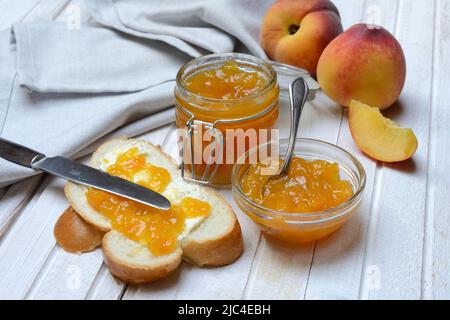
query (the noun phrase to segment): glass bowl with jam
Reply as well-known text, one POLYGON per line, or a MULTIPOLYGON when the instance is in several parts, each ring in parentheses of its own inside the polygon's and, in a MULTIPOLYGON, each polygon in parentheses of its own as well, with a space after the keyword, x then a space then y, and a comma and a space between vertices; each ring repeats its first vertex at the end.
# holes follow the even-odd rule
MULTIPOLYGON (((296 142, 293 159, 286 175, 274 179, 270 177, 270 171, 267 166, 268 162, 259 158, 259 149, 268 146, 263 145, 248 151, 239 159, 233 169, 232 176, 232 188, 235 201, 242 211, 254 221, 268 235, 278 239, 290 242, 299 243, 314 241, 329 235, 339 229, 357 210, 362 200, 365 186, 366 177, 364 169, 360 162, 348 152, 338 146, 318 140, 298 138, 296 142)), ((283 161, 288 144, 288 139, 281 139, 279 143, 280 152, 279 159, 283 161)))

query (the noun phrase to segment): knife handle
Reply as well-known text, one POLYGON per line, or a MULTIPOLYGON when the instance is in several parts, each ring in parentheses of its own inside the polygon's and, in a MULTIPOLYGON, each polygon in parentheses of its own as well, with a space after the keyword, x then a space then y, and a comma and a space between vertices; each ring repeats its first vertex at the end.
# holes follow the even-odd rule
POLYGON ((0 157, 5 159, 16 164, 30 168, 33 162, 34 161, 45 157, 45 155, 43 154, 23 146, 2 138, 0 138, 0 157))

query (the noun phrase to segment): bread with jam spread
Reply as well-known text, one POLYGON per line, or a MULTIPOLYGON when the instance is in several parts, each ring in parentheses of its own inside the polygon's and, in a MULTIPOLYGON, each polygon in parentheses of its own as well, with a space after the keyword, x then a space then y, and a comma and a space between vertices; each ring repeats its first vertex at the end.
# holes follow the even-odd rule
POLYGON ((68 181, 65 187, 65 193, 73 209, 87 222, 106 232, 102 244, 105 263, 113 275, 125 281, 138 283, 149 282, 165 277, 178 268, 182 259, 199 266, 222 266, 234 262, 243 252, 243 243, 240 225, 230 204, 220 195, 210 188, 184 181, 181 177, 180 171, 175 161, 158 147, 144 140, 132 139, 114 139, 105 143, 93 154, 90 165, 101 170, 110 172, 111 166, 123 161, 123 167, 118 168, 126 175, 130 167, 137 168, 133 179, 138 176, 154 183, 157 175, 166 176, 166 186, 159 191, 170 200, 175 211, 167 214, 171 214, 183 222, 173 222, 177 231, 172 230, 171 223, 177 219, 165 220, 166 211, 151 212, 142 223, 140 213, 143 207, 134 208, 132 203, 122 203, 123 198, 109 198, 104 193, 96 198, 91 197, 92 189, 68 181), (157 226, 152 231, 136 229, 139 225, 157 226), (195 210, 206 210, 208 214, 198 215, 195 210), (177 239, 172 244, 160 239, 177 239), (148 166, 140 167, 136 164, 139 160, 148 166), (159 236, 157 230, 165 230, 166 234, 159 236), (127 214, 118 215, 119 210, 123 210, 127 214), (184 212, 195 215, 193 219, 184 212), (155 169, 155 176, 150 176, 155 169), (123 160, 127 154, 132 154, 123 160))

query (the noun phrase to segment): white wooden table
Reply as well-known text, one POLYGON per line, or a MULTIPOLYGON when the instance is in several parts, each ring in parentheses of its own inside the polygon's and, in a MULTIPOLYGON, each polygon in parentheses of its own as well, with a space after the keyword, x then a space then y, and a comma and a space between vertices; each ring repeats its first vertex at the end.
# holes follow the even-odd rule
MULTIPOLYGON (((413 161, 392 165, 374 162, 359 152, 349 134, 346 112, 322 95, 307 108, 302 120, 302 135, 336 143, 356 155, 364 165, 367 173, 366 195, 360 212, 339 231, 327 239, 301 247, 286 247, 266 239, 254 224, 236 208, 244 233, 245 251, 242 257, 231 266, 215 269, 198 269, 184 262, 179 271, 169 278, 151 285, 139 286, 128 285, 114 279, 103 264, 100 250, 81 255, 68 254, 56 245, 53 235, 54 222, 67 206, 62 190, 63 181, 48 177, 35 177, 0 191, 0 298, 26 299, 181 299, 185 298, 202 299, 224 298, 239 299, 263 298, 282 299, 421 299, 450 298, 450 181, 448 173, 450 169, 450 59, 444 57, 450 52, 450 0, 333 0, 341 12, 344 28, 360 21, 373 22, 374 15, 381 19, 381 24, 393 33, 402 44, 407 60, 407 82, 398 105, 388 111, 389 116, 404 125, 413 127, 419 141, 419 147, 413 161)), ((69 0, 26 0, 16 1, 0 0, 0 29, 8 28, 15 21, 31 21, 36 18, 65 19, 69 0)), ((166 152, 176 156, 175 130, 172 124, 147 133, 143 137, 163 147, 166 152)), ((287 135, 284 116, 280 121, 283 135, 287 135)), ((223 191, 231 202, 230 191, 223 191)), ((81 1, 71 1, 82 6, 81 1)))

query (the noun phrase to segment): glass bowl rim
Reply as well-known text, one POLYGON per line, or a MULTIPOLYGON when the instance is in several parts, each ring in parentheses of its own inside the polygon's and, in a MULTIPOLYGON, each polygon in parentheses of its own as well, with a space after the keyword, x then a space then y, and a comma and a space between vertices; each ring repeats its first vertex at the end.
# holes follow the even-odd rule
MULTIPOLYGON (((363 165, 351 153, 337 145, 321 140, 309 138, 297 138, 297 143, 301 143, 301 141, 306 141, 317 145, 318 144, 335 150, 342 153, 351 160, 351 161, 356 167, 358 175, 357 179, 358 183, 358 188, 354 193, 351 198, 336 207, 326 210, 316 212, 296 213, 290 213, 267 208, 255 202, 246 196, 243 192, 237 177, 239 168, 245 164, 240 164, 239 162, 247 158, 250 153, 256 150, 259 146, 251 149, 247 151, 241 156, 233 167, 232 174, 232 190, 233 194, 238 196, 253 207, 255 207, 263 212, 254 213, 254 214, 264 219, 282 218, 289 221, 290 223, 313 224, 320 222, 324 222, 336 219, 344 215, 348 214, 347 209, 350 208, 360 200, 365 188, 366 180, 366 174, 363 165), (295 220, 295 218, 303 218, 305 217, 312 218, 317 217, 317 220, 309 220, 305 221, 299 220, 295 220), (321 217, 324 215, 328 215, 325 217, 321 217), (338 212, 338 214, 332 214, 338 212)), ((289 138, 282 138, 279 143, 282 144, 288 142, 289 138)), ((266 143, 260 146, 268 145, 266 143)))

